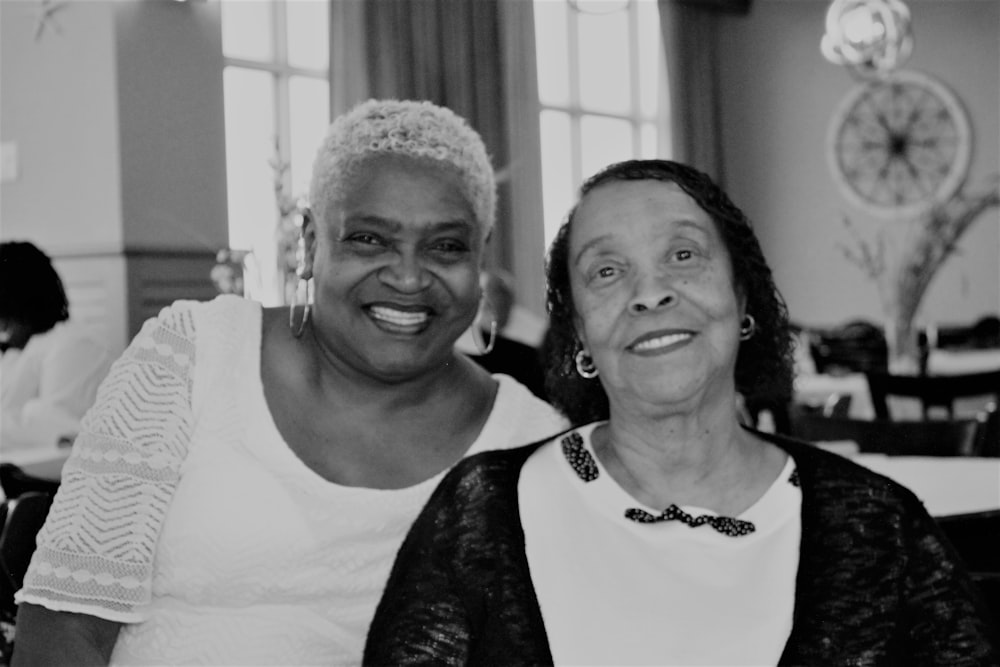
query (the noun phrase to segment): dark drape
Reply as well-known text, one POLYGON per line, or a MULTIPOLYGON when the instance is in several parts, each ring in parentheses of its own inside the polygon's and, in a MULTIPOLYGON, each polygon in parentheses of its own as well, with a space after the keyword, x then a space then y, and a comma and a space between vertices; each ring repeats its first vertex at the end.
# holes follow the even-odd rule
POLYGON ((718 74, 717 69, 718 25, 724 14, 744 14, 750 10, 750 0, 659 0, 658 5, 661 21, 661 28, 667 64, 670 107, 672 154, 674 159, 687 163, 707 173, 724 187, 724 163, 721 144, 721 132, 718 103, 718 74))
MULTIPOLYGON (((368 80, 369 91, 372 97, 426 100, 450 108, 467 120, 482 136, 496 171, 504 168, 509 162, 500 7, 499 3, 508 0, 368 0, 364 3, 368 80)), ((509 193, 502 183, 498 193, 497 225, 492 245, 492 261, 500 261, 505 243, 496 236, 504 236, 509 210, 509 193)))

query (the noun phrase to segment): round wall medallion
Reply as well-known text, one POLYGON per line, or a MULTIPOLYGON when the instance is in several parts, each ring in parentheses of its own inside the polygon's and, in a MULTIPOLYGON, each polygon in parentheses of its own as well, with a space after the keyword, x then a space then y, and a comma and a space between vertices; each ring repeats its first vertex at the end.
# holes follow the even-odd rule
POLYGON ((834 112, 828 135, 827 152, 834 177, 843 194, 852 202, 873 214, 886 217, 905 217, 924 211, 933 203, 946 200, 957 191, 966 177, 971 155, 971 132, 968 116, 955 95, 942 84, 928 75, 910 70, 898 70, 883 80, 862 82, 851 90, 834 112))

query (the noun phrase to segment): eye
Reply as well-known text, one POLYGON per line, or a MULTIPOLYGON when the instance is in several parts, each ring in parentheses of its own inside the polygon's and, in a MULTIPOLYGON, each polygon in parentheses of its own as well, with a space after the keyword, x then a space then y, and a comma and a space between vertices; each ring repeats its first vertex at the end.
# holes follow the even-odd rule
POLYGON ((620 274, 622 270, 620 266, 616 264, 603 263, 592 268, 586 273, 588 283, 605 284, 614 281, 620 274))
POLYGON ((431 244, 431 250, 437 252, 450 254, 461 253, 468 251, 468 246, 464 242, 454 239, 442 239, 431 244))
POLYGON ((597 269, 595 273, 596 276, 602 278, 607 278, 611 277, 616 274, 616 269, 612 267, 608 266, 604 266, 597 269))
POLYGON ((344 241, 351 243, 355 243, 363 245, 385 245, 384 240, 379 235, 368 232, 357 232, 346 237, 344 241))
POLYGON ((700 248, 692 246, 687 246, 678 248, 671 252, 668 259, 672 262, 684 264, 690 263, 703 257, 704 255, 700 248))

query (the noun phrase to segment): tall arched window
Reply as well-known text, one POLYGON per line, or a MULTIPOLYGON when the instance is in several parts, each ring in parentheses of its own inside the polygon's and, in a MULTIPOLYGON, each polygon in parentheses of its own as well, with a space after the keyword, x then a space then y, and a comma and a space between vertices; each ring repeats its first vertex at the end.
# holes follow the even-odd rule
POLYGON ((543 179, 542 183, 546 247, 562 222, 583 180, 611 162, 633 158, 665 157, 662 147, 667 146, 667 125, 664 121, 666 85, 660 26, 656 0, 535 0, 534 4, 543 179))
POLYGON ((241 250, 252 250, 259 276, 248 275, 247 293, 269 305, 283 302, 277 252, 278 204, 275 187, 280 184, 282 197, 306 196, 315 151, 329 122, 329 0, 222 0, 227 172, 230 248, 241 250))

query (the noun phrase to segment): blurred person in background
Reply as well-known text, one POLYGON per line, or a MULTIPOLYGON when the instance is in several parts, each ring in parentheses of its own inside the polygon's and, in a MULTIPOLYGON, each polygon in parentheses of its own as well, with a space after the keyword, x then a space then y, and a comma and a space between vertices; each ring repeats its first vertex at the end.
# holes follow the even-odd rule
POLYGON ((457 342, 456 347, 466 354, 489 372, 509 375, 530 389, 539 398, 545 398, 544 373, 539 346, 528 343, 523 331, 510 332, 511 317, 517 307, 513 279, 507 272, 499 269, 483 270, 480 279, 483 295, 479 312, 473 324, 457 342))
POLYGON ((0 364, 0 404, 3 410, 0 426, 0 455, 18 449, 55 447, 60 444, 69 445, 79 430, 81 418, 95 401, 98 387, 110 368, 113 356, 95 333, 71 322, 68 302, 62 281, 48 256, 32 243, 24 241, 0 242, 0 349, 3 355, 0 364))

